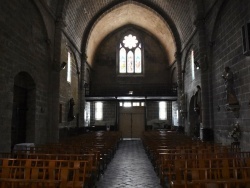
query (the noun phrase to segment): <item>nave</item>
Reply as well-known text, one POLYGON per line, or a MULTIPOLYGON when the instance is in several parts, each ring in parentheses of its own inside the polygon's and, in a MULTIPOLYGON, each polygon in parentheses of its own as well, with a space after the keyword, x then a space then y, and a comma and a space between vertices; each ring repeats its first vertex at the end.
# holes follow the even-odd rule
POLYGON ((159 179, 156 174, 152 165, 143 147, 141 140, 122 140, 119 145, 119 147, 112 161, 108 164, 107 168, 104 173, 100 178, 100 179, 97 183, 97 188, 161 188, 159 179))

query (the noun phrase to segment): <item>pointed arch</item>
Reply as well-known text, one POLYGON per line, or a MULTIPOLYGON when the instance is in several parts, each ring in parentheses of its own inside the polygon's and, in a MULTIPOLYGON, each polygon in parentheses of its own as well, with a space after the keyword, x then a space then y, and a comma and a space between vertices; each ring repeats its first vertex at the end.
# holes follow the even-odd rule
MULTIPOLYGON (((175 61, 174 54, 177 51, 181 51, 181 41, 176 27, 174 23, 170 18, 164 11, 157 8, 150 3, 144 3, 125 1, 127 2, 115 3, 109 6, 99 14, 94 17, 87 27, 83 35, 82 43, 81 47, 81 51, 86 53, 88 56, 88 62, 90 66, 92 66, 94 54, 98 45, 108 34, 112 32, 118 28, 123 26, 129 23, 139 26, 143 28, 155 36, 163 45, 169 60, 170 65, 175 61), (127 13, 127 8, 121 9, 126 6, 128 6, 131 8, 135 7, 135 10, 142 9, 145 11, 139 11, 139 12, 143 12, 147 11, 154 19, 159 21, 158 26, 161 22, 161 27, 164 28, 162 32, 154 32, 157 30, 152 28, 152 24, 145 24, 142 26, 141 24, 146 22, 141 22, 140 19, 135 19, 129 15, 127 18, 133 21, 124 20, 121 18, 123 22, 120 21, 112 27, 108 27, 108 25, 103 29, 104 26, 101 26, 100 22, 105 18, 105 22, 112 16, 108 15, 115 11, 124 10, 124 13, 127 13), (103 28, 101 29, 105 32, 100 35, 100 29, 97 28, 97 26, 103 28), (96 32, 99 35, 95 35, 96 32)), ((137 13, 138 11, 131 11, 137 13)))

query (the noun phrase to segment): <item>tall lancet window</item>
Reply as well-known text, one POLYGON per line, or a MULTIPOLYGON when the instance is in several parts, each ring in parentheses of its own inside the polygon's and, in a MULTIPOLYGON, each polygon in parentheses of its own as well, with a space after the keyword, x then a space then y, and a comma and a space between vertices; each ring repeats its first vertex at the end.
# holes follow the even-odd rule
POLYGON ((72 53, 68 52, 67 68, 67 82, 70 83, 71 83, 71 54, 72 53))
POLYGON ((142 55, 141 44, 137 38, 138 37, 131 35, 133 34, 128 34, 130 35, 125 36, 120 44, 119 53, 119 73, 124 74, 141 74, 142 72, 142 55))
POLYGON ((191 50, 190 58, 191 64, 191 68, 192 80, 195 80, 195 70, 194 57, 194 50, 191 50))

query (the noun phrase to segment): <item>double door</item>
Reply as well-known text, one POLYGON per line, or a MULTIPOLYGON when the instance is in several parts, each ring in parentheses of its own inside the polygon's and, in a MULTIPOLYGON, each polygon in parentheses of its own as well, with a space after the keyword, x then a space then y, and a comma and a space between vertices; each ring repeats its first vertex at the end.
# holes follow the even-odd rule
POLYGON ((126 108, 122 107, 120 108, 119 119, 119 129, 122 133, 123 140, 124 139, 134 139, 141 138, 142 134, 145 129, 145 116, 144 107, 136 107, 126 108))

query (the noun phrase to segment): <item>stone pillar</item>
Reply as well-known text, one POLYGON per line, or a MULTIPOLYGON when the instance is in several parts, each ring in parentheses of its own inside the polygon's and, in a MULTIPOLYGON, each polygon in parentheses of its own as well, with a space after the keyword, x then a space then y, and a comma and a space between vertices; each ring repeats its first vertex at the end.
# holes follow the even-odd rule
POLYGON ((210 84, 209 79, 209 74, 207 58, 207 54, 206 35, 205 20, 202 18, 200 18, 195 21, 195 25, 197 30, 198 44, 198 46, 200 57, 198 61, 200 62, 201 80, 201 95, 202 103, 201 112, 202 110, 201 117, 201 134, 200 136, 202 140, 207 141, 213 140, 213 132, 210 126, 210 100, 209 96, 210 92, 209 87, 210 84))
POLYGON ((79 115, 80 115, 79 121, 79 126, 81 127, 85 126, 85 66, 87 61, 87 57, 85 53, 82 55, 81 66, 80 83, 80 111, 79 115))
POLYGON ((63 19, 60 19, 56 20, 54 40, 54 60, 52 63, 50 75, 49 91, 51 91, 49 94, 49 114, 48 133, 48 142, 57 142, 59 139, 59 107, 60 87, 60 81, 61 61, 61 50, 62 34, 62 30, 65 26, 65 23, 63 19))
MULTIPOLYGON (((0 88, 2 88, 0 91, 0 99, 1 97, 0 106, 0 136, 2 141, 0 143, 0 150, 2 153, 7 152, 5 153, 10 153, 11 151, 11 133, 12 135, 11 129, 11 125, 13 109, 13 91, 14 79, 13 82, 9 80, 9 75, 7 74, 1 74, 0 77, 0 88)), ((1 64, 1 59, 0 62, 1 64)))
POLYGON ((175 55, 177 66, 177 80, 178 86, 177 91, 178 97, 177 95, 178 101, 178 108, 179 116, 178 114, 179 120, 179 128, 184 130, 183 127, 184 127, 183 118, 183 114, 179 111, 182 109, 181 102, 181 96, 183 92, 183 87, 182 70, 181 58, 181 54, 180 52, 176 52, 175 55))

